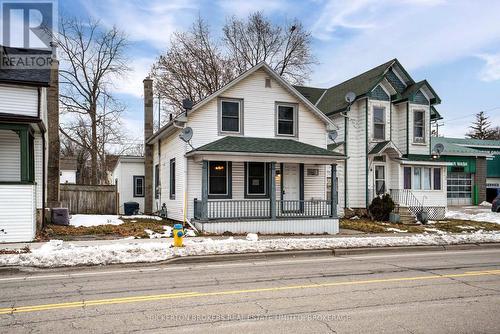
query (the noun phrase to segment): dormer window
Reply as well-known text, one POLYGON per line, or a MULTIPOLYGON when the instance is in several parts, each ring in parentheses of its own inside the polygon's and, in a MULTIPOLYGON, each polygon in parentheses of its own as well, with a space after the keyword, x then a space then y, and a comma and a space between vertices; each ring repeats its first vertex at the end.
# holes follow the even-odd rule
POLYGON ((374 107, 373 110, 373 128, 374 126, 373 134, 373 138, 377 140, 385 140, 385 108, 381 107, 374 107))
POLYGON ((424 121, 425 117, 425 112, 420 110, 415 110, 413 113, 414 119, 413 126, 414 143, 425 143, 425 125, 424 121))
POLYGON ((242 130, 243 126, 242 124, 243 114, 242 109, 243 101, 238 99, 219 99, 219 129, 221 134, 242 134, 242 130))

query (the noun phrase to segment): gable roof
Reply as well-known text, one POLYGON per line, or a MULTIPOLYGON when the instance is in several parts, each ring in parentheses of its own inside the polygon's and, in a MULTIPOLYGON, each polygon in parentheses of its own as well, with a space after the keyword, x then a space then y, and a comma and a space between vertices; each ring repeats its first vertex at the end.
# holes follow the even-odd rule
POLYGON ((349 92, 354 92, 357 99, 366 97, 375 87, 385 81, 387 85, 391 85, 390 81, 384 80, 387 74, 391 69, 395 69, 401 76, 406 87, 400 94, 395 94, 396 101, 402 101, 406 99, 411 98, 422 88, 428 89, 434 97, 431 101, 431 104, 441 102, 439 98, 429 83, 425 80, 415 83, 415 82, 397 59, 393 59, 330 88, 326 89, 310 87, 298 86, 297 89, 312 101, 316 101, 316 105, 325 115, 330 115, 344 110, 349 106, 345 99, 345 95, 349 92))
POLYGON ((227 136, 202 146, 187 153, 188 156, 193 154, 206 152, 219 153, 227 152, 236 153, 251 153, 266 154, 289 155, 314 156, 333 157, 343 158, 342 154, 291 139, 265 138, 247 137, 231 136, 227 136))
POLYGON ((48 57, 52 55, 52 51, 40 50, 36 49, 16 48, 8 47, 0 45, 0 55, 2 59, 0 59, 0 83, 41 86, 49 86, 50 80, 50 69, 46 68, 38 69, 6 68, 2 68, 1 64, 6 56, 13 56, 18 57, 36 55, 42 55, 48 57))
MULTIPOLYGON (((329 118, 308 99, 279 75, 265 62, 260 62, 260 63, 249 69, 215 92, 206 97, 194 105, 188 115, 198 110, 211 101, 239 83, 241 81, 260 69, 265 70, 274 79, 279 83, 291 94, 304 104, 326 124, 333 124, 331 119, 329 118)), ((165 131, 170 128, 178 117, 182 117, 185 113, 182 113, 168 123, 146 140, 147 143, 149 143, 157 138, 165 131)))

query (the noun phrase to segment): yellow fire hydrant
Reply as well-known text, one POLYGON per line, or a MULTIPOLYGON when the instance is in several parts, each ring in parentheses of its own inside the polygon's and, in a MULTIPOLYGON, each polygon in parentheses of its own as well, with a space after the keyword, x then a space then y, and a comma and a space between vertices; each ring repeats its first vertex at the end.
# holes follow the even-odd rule
POLYGON ((175 247, 183 247, 183 238, 185 234, 183 228, 182 224, 174 224, 173 228, 174 246, 175 247))

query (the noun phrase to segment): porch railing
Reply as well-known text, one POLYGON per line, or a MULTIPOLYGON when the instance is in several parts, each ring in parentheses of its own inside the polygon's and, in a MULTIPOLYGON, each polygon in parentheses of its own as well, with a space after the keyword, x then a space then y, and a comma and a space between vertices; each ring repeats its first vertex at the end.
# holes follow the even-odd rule
MULTIPOLYGON (((271 204, 270 199, 233 200, 207 200, 206 217, 203 216, 203 201, 196 199, 194 201, 194 218, 199 220, 232 219, 272 219, 271 204)), ((307 218, 336 216, 336 212, 332 214, 332 210, 331 201, 327 200, 276 200, 274 208, 276 211, 276 218, 307 218)))
POLYGON ((331 212, 331 202, 328 200, 277 200, 276 203, 277 213, 277 217, 321 217, 330 216, 331 212))
POLYGON ((397 206, 406 207, 408 208, 410 212, 416 215, 423 210, 423 206, 420 202, 411 191, 410 189, 391 189, 390 192, 391 197, 397 206))

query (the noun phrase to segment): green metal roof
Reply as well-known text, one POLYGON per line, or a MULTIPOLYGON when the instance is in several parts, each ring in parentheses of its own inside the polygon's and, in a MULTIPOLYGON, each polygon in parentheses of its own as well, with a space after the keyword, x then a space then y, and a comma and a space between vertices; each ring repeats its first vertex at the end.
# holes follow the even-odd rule
POLYGON ((391 142, 389 141, 378 142, 370 151, 369 154, 377 154, 381 152, 384 148, 385 147, 391 142))
POLYGON ((343 157, 343 155, 326 149, 304 143, 291 139, 261 138, 231 136, 227 136, 218 140, 205 145, 189 152, 188 154, 199 152, 227 152, 250 153, 289 155, 304 155, 313 156, 336 157, 343 157))
POLYGON ((296 86, 293 86, 296 90, 311 102, 311 103, 316 104, 317 102, 323 94, 327 89, 323 88, 319 88, 302 86, 294 85, 296 86))
POLYGON ((483 146, 480 148, 487 148, 492 146, 496 146, 500 147, 500 141, 487 140, 467 139, 455 138, 435 137, 431 137, 431 147, 433 147, 439 143, 444 145, 444 151, 441 155, 471 155, 484 156, 489 155, 488 153, 476 148, 469 147, 466 145, 483 146))

